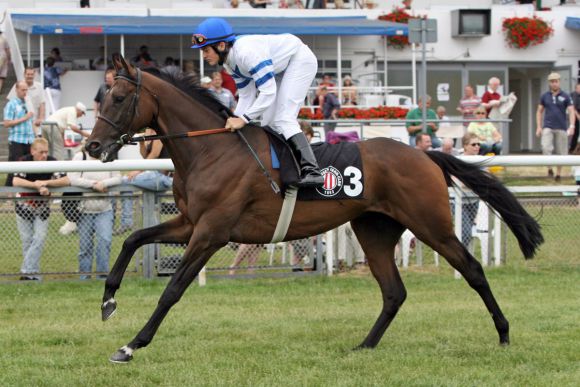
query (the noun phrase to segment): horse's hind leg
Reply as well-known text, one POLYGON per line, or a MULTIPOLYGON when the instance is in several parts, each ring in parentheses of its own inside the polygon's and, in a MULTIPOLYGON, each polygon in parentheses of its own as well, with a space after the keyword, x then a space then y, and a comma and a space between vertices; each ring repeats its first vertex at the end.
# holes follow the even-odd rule
POLYGON ((387 328, 395 316, 406 297, 406 291, 395 263, 394 255, 395 247, 404 229, 402 225, 386 215, 375 213, 366 213, 351 222, 353 229, 365 253, 372 273, 379 285, 382 293, 383 303, 383 308, 377 320, 367 336, 358 348, 373 348, 378 344, 387 328))
POLYGON ((426 239, 422 239, 442 255, 450 264, 454 268, 459 271, 471 287, 479 294, 491 315, 498 333, 500 344, 505 345, 509 344, 509 324, 501 310, 492 292, 481 265, 452 233, 445 242, 437 242, 433 244, 426 239))
POLYGON ((112 316, 116 309, 116 303, 114 296, 119 287, 127 267, 136 250, 140 247, 147 244, 155 242, 168 243, 187 243, 193 232, 193 228, 183 215, 180 215, 168 221, 155 226, 133 232, 124 242, 120 253, 112 269, 108 275, 105 284, 105 289, 103 297, 102 312, 102 320, 105 321, 112 316))

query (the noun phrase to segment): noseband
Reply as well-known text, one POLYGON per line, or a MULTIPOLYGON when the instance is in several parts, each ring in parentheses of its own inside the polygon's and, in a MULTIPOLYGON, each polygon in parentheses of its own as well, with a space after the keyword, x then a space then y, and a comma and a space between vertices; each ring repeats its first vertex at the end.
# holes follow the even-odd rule
MULTIPOLYGON (((101 114, 96 118, 104 121, 115 129, 120 132, 124 128, 128 126, 139 113, 138 107, 141 89, 142 87, 142 73, 140 69, 136 67, 136 80, 123 75, 118 75, 114 77, 114 81, 121 79, 133 84, 136 88, 131 100, 128 111, 129 114, 124 115, 125 119, 117 123, 101 114)), ((120 136, 116 143, 121 146, 132 142, 132 135, 128 132, 120 135, 120 136)), ((143 87, 155 100, 159 106, 158 96, 145 87, 143 87)))

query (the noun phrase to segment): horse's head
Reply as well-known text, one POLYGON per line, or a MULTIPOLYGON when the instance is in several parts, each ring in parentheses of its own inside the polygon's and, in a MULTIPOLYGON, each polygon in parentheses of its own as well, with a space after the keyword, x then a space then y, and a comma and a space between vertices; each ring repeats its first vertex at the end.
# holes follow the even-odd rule
POLYGON ((130 141, 133 135, 144 127, 150 126, 155 120, 155 114, 157 107, 156 96, 143 85, 143 75, 141 71, 127 63, 121 55, 113 55, 113 62, 117 73, 115 81, 102 102, 100 113, 90 136, 87 141, 86 150, 92 157, 97 158, 104 162, 112 161, 121 147, 130 141), (149 93, 142 93, 145 89, 149 93))

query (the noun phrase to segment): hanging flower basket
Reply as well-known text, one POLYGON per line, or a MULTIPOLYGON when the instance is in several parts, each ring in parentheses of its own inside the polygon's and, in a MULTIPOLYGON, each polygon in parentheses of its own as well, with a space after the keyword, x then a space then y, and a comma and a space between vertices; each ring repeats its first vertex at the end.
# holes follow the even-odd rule
MULTIPOLYGON (((392 12, 388 13, 389 14, 379 16, 378 19, 393 22, 399 23, 408 24, 409 19, 420 18, 416 16, 413 16, 407 12, 408 11, 404 8, 395 7, 392 12)), ((406 48, 410 44, 407 36, 386 36, 388 46, 393 47, 398 49, 402 49, 406 48)))
POLYGON ((532 17, 516 17, 504 19, 502 23, 502 29, 505 35, 505 39, 508 45, 513 48, 521 49, 541 44, 548 40, 552 35, 554 30, 548 22, 536 16, 532 17))

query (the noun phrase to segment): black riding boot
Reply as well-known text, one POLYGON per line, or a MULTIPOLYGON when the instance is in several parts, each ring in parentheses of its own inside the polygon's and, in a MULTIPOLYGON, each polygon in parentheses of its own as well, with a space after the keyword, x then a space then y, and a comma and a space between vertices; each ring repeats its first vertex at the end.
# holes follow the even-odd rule
POLYGON ((298 183, 298 187, 311 187, 322 186, 324 182, 324 179, 320 172, 318 164, 308 141, 305 135, 301 132, 293 136, 287 140, 291 146, 300 165, 300 179, 298 183))

